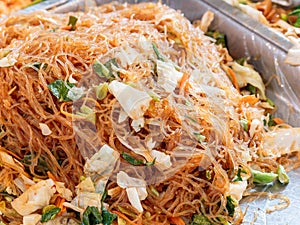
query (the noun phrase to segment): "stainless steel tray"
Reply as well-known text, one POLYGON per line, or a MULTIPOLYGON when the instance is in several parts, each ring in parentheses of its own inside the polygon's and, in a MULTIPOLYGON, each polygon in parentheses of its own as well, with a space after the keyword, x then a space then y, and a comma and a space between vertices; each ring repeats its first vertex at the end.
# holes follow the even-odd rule
MULTIPOLYGON (((230 53, 234 58, 238 58, 246 56, 250 58, 251 62, 262 75, 264 80, 268 82, 275 74, 277 78, 272 79, 267 88, 267 96, 274 101, 278 108, 276 114, 292 125, 300 127, 300 100, 298 96, 300 96, 300 67, 290 66, 284 62, 288 49, 293 46, 286 38, 267 27, 253 20, 245 14, 227 4, 221 0, 167 0, 162 2, 178 10, 180 10, 191 20, 199 19, 208 10, 215 12, 215 19, 212 25, 212 29, 217 29, 226 34, 230 53)), ((244 201, 243 208, 248 208, 245 218, 244 224, 263 225, 287 225, 285 224, 295 225, 300 224, 298 217, 298 213, 300 208, 300 169, 289 173, 291 180, 290 184, 286 186, 277 185, 270 187, 264 187, 264 190, 274 193, 280 193, 290 198, 291 203, 289 207, 283 210, 267 214, 266 209, 273 205, 278 203, 278 200, 270 200, 267 198, 260 198, 250 203, 244 201), (257 215, 257 220, 253 220, 257 215)), ((98 5, 110 2, 110 0, 98 0, 94 1, 88 0, 74 0, 53 10, 55 13, 63 13, 73 11, 85 10, 90 5, 96 4, 98 5)), ((143 1, 125 1, 132 3, 142 2, 143 1)))

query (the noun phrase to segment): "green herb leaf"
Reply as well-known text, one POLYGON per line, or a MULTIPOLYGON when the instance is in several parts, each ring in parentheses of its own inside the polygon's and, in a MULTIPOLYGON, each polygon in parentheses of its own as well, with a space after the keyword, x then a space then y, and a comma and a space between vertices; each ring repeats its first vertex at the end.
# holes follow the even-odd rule
POLYGON ((102 218, 101 213, 100 213, 98 208, 94 206, 88 206, 84 212, 83 214, 82 221, 81 225, 96 225, 102 222, 102 218))
POLYGON ((124 152, 121 155, 123 159, 125 159, 129 164, 137 166, 150 166, 155 164, 156 158, 151 162, 145 162, 144 160, 140 160, 136 159, 130 155, 124 152))
POLYGON ((251 171, 253 176, 253 182, 259 184, 267 184, 273 182, 278 176, 278 174, 270 173, 266 172, 262 172, 257 170, 252 169, 251 171))
POLYGON ((70 100, 67 96, 70 89, 75 86, 75 85, 69 82, 65 82, 64 80, 57 80, 52 83, 51 82, 48 86, 49 89, 52 93, 60 102, 65 101, 70 101, 70 100))
POLYGON ((118 215, 110 213, 107 209, 103 207, 102 210, 102 224, 105 225, 111 225, 113 221, 114 220, 118 217, 116 216, 118 215))
POLYGON ((69 16, 68 26, 69 25, 71 25, 71 29, 69 30, 74 31, 75 30, 77 21, 78 21, 78 18, 74 16, 69 16))
POLYGON ((61 210, 60 208, 53 205, 49 205, 49 206, 44 207, 42 216, 41 221, 42 223, 46 222, 55 218, 56 216, 61 210))
POLYGON ((159 51, 155 43, 153 42, 152 41, 152 46, 155 53, 157 57, 157 59, 162 61, 165 62, 164 58, 160 52, 159 51))
POLYGON ((288 184, 289 182, 289 177, 286 172, 283 166, 281 165, 280 164, 277 170, 278 178, 278 179, 280 183, 284 184, 288 184))
POLYGON ((228 212, 228 215, 231 217, 233 217, 235 212, 235 207, 237 203, 236 202, 231 196, 227 196, 226 208, 228 212))
POLYGON ((194 215, 193 216, 192 223, 189 225, 212 225, 212 224, 205 215, 196 214, 194 215))

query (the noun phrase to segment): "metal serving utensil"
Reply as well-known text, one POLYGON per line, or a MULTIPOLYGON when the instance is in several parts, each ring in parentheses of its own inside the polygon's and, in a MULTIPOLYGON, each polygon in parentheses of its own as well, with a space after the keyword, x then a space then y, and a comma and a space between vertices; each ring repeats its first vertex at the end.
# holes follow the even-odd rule
POLYGON ((277 4, 285 7, 292 8, 300 5, 300 0, 273 0, 271 1, 277 4))
POLYGON ((28 13, 33 12, 37 10, 49 10, 62 5, 69 2, 71 0, 48 0, 39 3, 35 5, 30 6, 19 11, 19 12, 24 13, 28 13))

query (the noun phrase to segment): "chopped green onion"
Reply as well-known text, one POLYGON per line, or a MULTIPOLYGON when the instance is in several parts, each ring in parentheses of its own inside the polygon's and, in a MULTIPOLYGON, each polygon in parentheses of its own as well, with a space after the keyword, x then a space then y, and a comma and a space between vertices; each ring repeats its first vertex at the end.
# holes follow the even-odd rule
POLYGON ((158 60, 160 60, 164 62, 165 61, 162 55, 159 51, 155 43, 153 42, 152 41, 152 46, 154 51, 156 55, 158 60))
POLYGON ((52 93, 60 102, 65 101, 69 101, 71 100, 67 97, 70 89, 75 86, 75 85, 67 81, 66 83, 64 80, 56 80, 48 85, 48 86, 49 89, 52 93))
POLYGON ((146 162, 143 160, 136 159, 130 155, 124 152, 121 155, 123 159, 127 161, 130 164, 136 166, 150 166, 155 164, 156 159, 155 159, 151 162, 146 162))
POLYGON ((281 19, 287 22, 288 21, 288 17, 287 14, 283 13, 281 13, 280 16, 281 19))
POLYGON ((103 207, 102 210, 102 224, 105 225, 111 225, 113 221, 117 218, 117 215, 109 212, 106 208, 103 207))
POLYGON ((25 8, 35 5, 42 2, 46 1, 47 0, 35 0, 31 2, 31 3, 24 7, 25 8))
POLYGON ((242 170, 243 169, 239 168, 235 179, 233 179, 233 182, 242 181, 243 181, 241 175, 242 170))
POLYGON ((244 131, 248 132, 249 128, 248 120, 243 118, 243 119, 240 120, 241 125, 242 125, 244 131))
POLYGON ((82 225, 96 225, 101 223, 102 221, 102 216, 98 208, 94 206, 88 206, 84 212, 83 214, 82 221, 82 225))
POLYGON ((136 214, 120 206, 118 206, 118 210, 122 213, 133 218, 136 218, 138 216, 136 214))
POLYGON ((116 77, 113 74, 113 66, 118 67, 119 67, 117 62, 115 58, 112 59, 103 64, 97 59, 95 61, 93 65, 93 68, 96 74, 101 77, 106 78, 110 80, 111 80, 116 77))
POLYGON ((69 20, 68 25, 71 25, 71 29, 69 30, 74 31, 75 30, 77 21, 78 21, 78 18, 74 16, 69 16, 69 20))
POLYGON ((159 193, 153 185, 150 185, 149 187, 151 192, 155 197, 159 197, 159 193))
POLYGON ((270 106, 275 107, 275 103, 270 99, 268 98, 267 97, 266 102, 268 102, 270 106))
POLYGON ((246 87, 246 91, 247 89, 252 95, 256 95, 257 93, 257 88, 254 86, 248 83, 246 87))
POLYGON ((204 215, 197 214, 193 215, 192 223, 189 225, 212 225, 212 224, 209 220, 205 215, 204 215))
POLYGON ((284 184, 288 184, 289 182, 289 177, 286 172, 283 166, 281 165, 280 164, 277 170, 278 178, 278 179, 280 183, 284 184))
POLYGON ((278 174, 270 173, 266 172, 262 172, 257 170, 252 169, 251 171, 253 176, 253 182, 259 184, 267 184, 273 182, 278 176, 278 174))
POLYGON ((195 136, 197 141, 201 143, 205 141, 206 137, 203 135, 197 132, 193 132, 193 133, 195 136))
POLYGON ((108 83, 104 82, 106 83, 103 83, 95 87, 96 97, 99 100, 104 100, 102 99, 106 98, 108 91, 108 83))
POLYGON ((61 210, 60 208, 55 206, 56 205, 48 205, 43 208, 43 212, 41 220, 42 223, 46 222, 55 218, 56 216, 61 210))
POLYGON ((212 170, 206 170, 206 178, 209 180, 211 180, 212 176, 212 170))
POLYGON ((224 47, 226 47, 226 38, 225 34, 221 33, 217 30, 218 31, 209 31, 206 33, 204 34, 215 39, 216 40, 216 44, 218 45, 220 44, 224 47))
POLYGON ((94 124, 96 123, 96 115, 95 111, 91 108, 85 105, 82 105, 80 109, 80 112, 78 112, 75 114, 84 118, 94 124))
POLYGON ((233 217, 235 212, 235 207, 237 204, 236 200, 231 197, 232 196, 227 196, 226 200, 227 200, 226 204, 226 208, 228 212, 228 215, 231 217, 233 217))

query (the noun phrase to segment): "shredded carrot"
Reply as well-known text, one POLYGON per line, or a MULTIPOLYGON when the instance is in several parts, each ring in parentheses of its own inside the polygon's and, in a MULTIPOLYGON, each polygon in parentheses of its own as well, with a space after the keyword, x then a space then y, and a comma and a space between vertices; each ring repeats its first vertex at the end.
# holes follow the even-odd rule
POLYGON ((190 76, 188 75, 190 74, 184 73, 182 77, 179 82, 179 86, 180 92, 184 90, 184 91, 188 91, 188 89, 190 85, 188 85, 188 81, 190 76))
POLYGON ((280 118, 273 118, 274 122, 279 125, 279 124, 283 124, 286 122, 280 118))
POLYGON ((122 213, 118 211, 112 211, 112 213, 116 214, 120 217, 128 222, 129 224, 134 225, 138 225, 138 224, 130 220, 127 216, 122 213))
POLYGON ((58 198, 57 196, 55 203, 56 207, 60 208, 61 210, 58 214, 58 215, 62 215, 66 210, 66 207, 63 205, 65 201, 65 199, 59 196, 58 198))
POLYGON ((4 152, 12 156, 18 160, 22 160, 22 158, 21 158, 13 152, 12 151, 8 151, 8 150, 0 146, 0 151, 4 152))
POLYGON ((60 28, 63 30, 71 30, 71 26, 69 25, 68 26, 64 26, 60 28))
POLYGON ((240 90, 236 76, 232 69, 228 67, 227 72, 228 76, 229 75, 232 82, 234 86, 238 91, 239 93, 240 91, 240 90))
POLYGON ((57 181, 56 177, 49 171, 47 171, 47 173, 48 177, 54 181, 57 181))
POLYGON ((181 217, 172 217, 169 219, 172 224, 179 225, 185 225, 185 223, 181 217))
POLYGON ((253 95, 245 95, 247 96, 243 96, 240 101, 241 105, 243 103, 250 103, 248 104, 253 105, 259 101, 259 99, 253 95))

